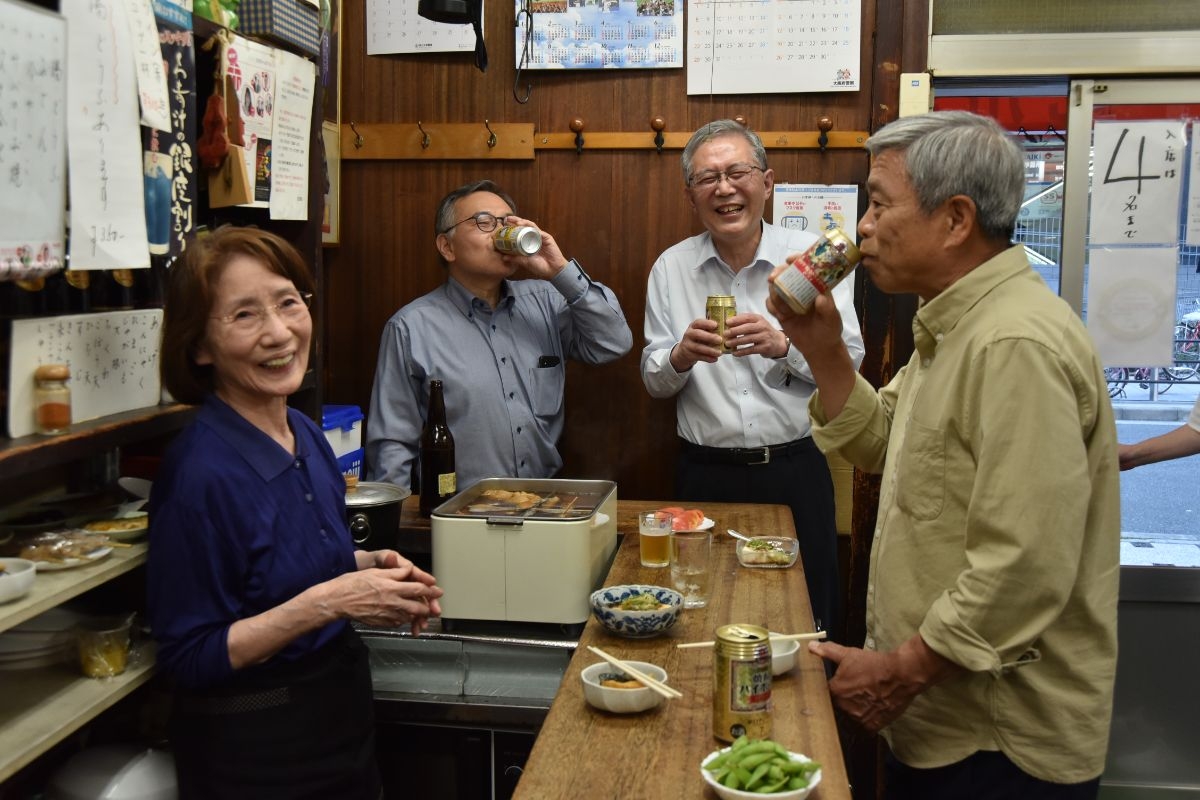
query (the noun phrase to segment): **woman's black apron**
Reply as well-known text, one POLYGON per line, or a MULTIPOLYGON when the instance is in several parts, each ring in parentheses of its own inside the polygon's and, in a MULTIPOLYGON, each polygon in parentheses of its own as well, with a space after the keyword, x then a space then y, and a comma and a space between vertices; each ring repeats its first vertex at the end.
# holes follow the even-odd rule
POLYGON ((263 672, 236 676, 234 683, 203 692, 178 694, 172 706, 171 731, 180 800, 303 800, 378 800, 382 789, 375 757, 373 703, 367 648, 348 624, 343 635, 312 654, 263 672))

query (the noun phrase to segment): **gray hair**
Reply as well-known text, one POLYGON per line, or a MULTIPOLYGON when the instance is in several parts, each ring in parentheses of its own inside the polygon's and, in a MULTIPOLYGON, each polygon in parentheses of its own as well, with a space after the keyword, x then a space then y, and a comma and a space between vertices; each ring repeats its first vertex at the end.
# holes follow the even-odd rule
POLYGON ((444 197, 439 204, 435 219, 435 236, 449 231, 457 221, 454 217, 454 206, 459 199, 478 192, 488 192, 496 195, 507 204, 513 213, 517 213, 517 207, 509 195, 494 182, 486 179, 466 184, 453 190, 444 197))
POLYGON ((938 111, 894 120, 869 137, 865 146, 873 157, 890 150, 901 151, 909 179, 923 211, 930 213, 953 195, 965 195, 975 202, 979 227, 990 239, 1011 241, 1024 193, 1024 153, 1009 134, 994 119, 964 111, 938 111))
POLYGON ((724 119, 708 123, 697 130, 690 138, 682 153, 681 161, 685 184, 690 185, 693 161, 696 150, 702 145, 712 140, 726 136, 740 136, 751 145, 757 165, 763 170, 767 169, 766 151, 760 137, 742 124, 732 119, 724 119))

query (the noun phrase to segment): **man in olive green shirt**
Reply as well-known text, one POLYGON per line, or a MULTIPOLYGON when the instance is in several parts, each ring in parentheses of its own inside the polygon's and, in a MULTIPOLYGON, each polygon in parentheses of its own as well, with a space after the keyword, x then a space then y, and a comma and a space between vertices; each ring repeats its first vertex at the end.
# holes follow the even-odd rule
POLYGON ((870 138, 869 207, 859 226, 862 265, 881 291, 917 293, 923 302, 913 323, 916 352, 894 380, 878 392, 855 371, 839 335, 841 324, 834 302, 822 295, 809 315, 795 315, 773 296, 769 307, 811 366, 818 388, 809 405, 815 439, 824 451, 837 451, 863 470, 883 473, 880 503, 870 562, 864 649, 817 643, 811 650, 838 665, 830 687, 838 705, 871 730, 882 731, 891 748, 886 774, 889 798, 1095 798, 1107 748, 1116 657, 1120 519, 1115 423, 1100 362, 1080 318, 1031 271, 1022 247, 1009 245, 1023 192, 1023 154, 994 121, 964 112, 936 112, 893 122, 870 138))

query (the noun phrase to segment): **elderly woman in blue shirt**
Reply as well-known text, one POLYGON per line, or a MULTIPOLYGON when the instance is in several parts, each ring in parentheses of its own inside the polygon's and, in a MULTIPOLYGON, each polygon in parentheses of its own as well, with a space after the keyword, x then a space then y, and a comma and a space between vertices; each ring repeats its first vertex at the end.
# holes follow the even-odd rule
POLYGON ((344 480, 320 428, 285 402, 298 389, 307 368, 313 325, 309 310, 314 281, 296 249, 276 235, 256 229, 227 227, 194 241, 171 273, 165 305, 161 370, 165 387, 181 402, 201 404, 194 422, 172 442, 152 491, 147 610, 158 646, 159 667, 176 687, 171 729, 181 798, 302 797, 379 798, 380 782, 374 757, 372 695, 366 650, 348 620, 387 626, 409 625, 416 634, 440 611, 435 579, 392 550, 355 551, 345 522, 344 480))

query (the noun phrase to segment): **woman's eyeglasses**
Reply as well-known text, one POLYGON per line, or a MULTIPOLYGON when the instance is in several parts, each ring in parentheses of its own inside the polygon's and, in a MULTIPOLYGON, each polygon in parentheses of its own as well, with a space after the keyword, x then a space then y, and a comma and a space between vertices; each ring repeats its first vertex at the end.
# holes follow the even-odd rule
POLYGON ((269 315, 273 313, 286 323, 299 321, 308 316, 313 294, 306 292, 290 294, 284 297, 277 303, 267 306, 255 305, 247 306, 227 315, 213 317, 229 326, 235 332, 241 334, 252 334, 261 331, 265 325, 269 315))
POLYGON ((714 190, 723 178, 731 185, 740 188, 747 186, 755 171, 762 172, 762 168, 754 165, 744 164, 735 164, 724 170, 709 170, 697 173, 690 177, 688 183, 690 187, 704 191, 714 190))
POLYGON ((490 212, 482 211, 461 220, 453 224, 441 232, 444 234, 449 233, 452 229, 469 221, 474 221, 479 231, 486 233, 493 232, 505 217, 498 217, 490 212))

